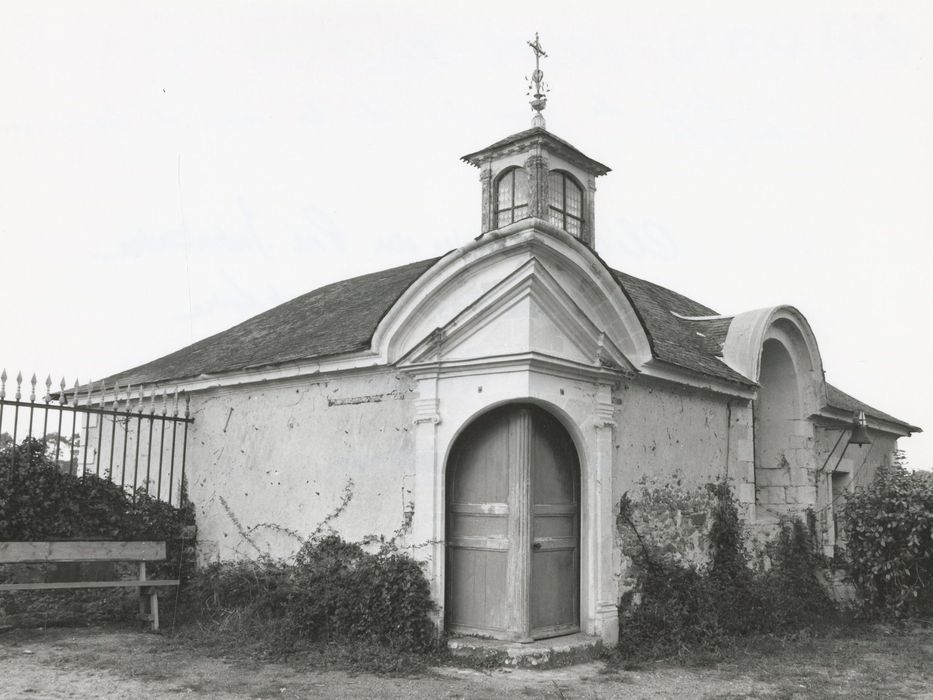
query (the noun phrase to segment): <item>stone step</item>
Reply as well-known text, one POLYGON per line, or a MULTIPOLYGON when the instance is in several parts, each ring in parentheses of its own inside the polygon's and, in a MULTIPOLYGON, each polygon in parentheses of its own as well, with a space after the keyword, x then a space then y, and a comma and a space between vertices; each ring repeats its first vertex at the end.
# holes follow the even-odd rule
POLYGON ((449 639, 447 645, 452 655, 465 661, 484 666, 502 666, 520 668, 550 668, 574 664, 591 662, 599 656, 602 650, 602 642, 600 638, 580 633, 567 635, 525 643, 468 636, 457 636, 449 639))

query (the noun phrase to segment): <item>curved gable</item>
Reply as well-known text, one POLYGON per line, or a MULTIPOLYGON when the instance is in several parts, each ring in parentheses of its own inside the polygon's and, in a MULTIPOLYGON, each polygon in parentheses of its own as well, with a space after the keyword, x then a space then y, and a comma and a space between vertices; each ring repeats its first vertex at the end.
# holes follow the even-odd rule
POLYGON ((763 350, 767 341, 776 341, 785 348, 793 362, 797 375, 802 383, 803 400, 808 413, 816 413, 826 402, 826 391, 821 357, 816 339, 808 322, 801 312, 790 306, 777 306, 742 313, 735 316, 730 324, 723 346, 723 360, 733 368, 755 382, 760 382, 763 350))
MULTIPOLYGON (((540 287, 554 286, 565 292, 593 326, 636 367, 651 359, 650 344, 635 309, 603 262, 587 247, 558 228, 537 220, 525 220, 491 233, 443 257, 403 293, 396 304, 388 311, 373 336, 372 350, 388 363, 395 363, 427 338, 437 329, 443 329, 531 261, 547 274, 550 281, 540 287)), ((524 277, 515 276, 515 284, 523 284, 524 277)))

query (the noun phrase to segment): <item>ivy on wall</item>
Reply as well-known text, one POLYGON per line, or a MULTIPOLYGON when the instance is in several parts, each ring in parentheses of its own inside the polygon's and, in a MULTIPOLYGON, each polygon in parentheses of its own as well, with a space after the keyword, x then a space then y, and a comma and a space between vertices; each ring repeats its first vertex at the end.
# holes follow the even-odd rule
POLYGON ((818 582, 817 573, 822 563, 809 530, 800 520, 786 520, 775 538, 764 547, 771 568, 755 570, 750 560, 747 534, 741 520, 739 506, 727 481, 718 481, 694 488, 683 488, 679 480, 667 488, 656 483, 642 490, 640 499, 625 495, 620 501, 617 522, 620 539, 630 558, 630 589, 621 601, 619 649, 624 656, 645 657, 680 655, 699 649, 714 653, 732 645, 735 639, 751 633, 789 631, 818 625, 835 616, 837 610, 818 582))

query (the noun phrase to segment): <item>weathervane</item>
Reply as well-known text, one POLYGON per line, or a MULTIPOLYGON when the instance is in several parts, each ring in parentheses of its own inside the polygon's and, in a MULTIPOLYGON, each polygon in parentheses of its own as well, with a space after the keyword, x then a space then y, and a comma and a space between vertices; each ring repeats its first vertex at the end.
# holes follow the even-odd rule
POLYGON ((543 72, 540 68, 540 61, 541 57, 547 57, 547 53, 543 49, 540 43, 538 33, 536 32, 534 41, 527 42, 535 54, 535 69, 529 82, 529 87, 528 94, 532 94, 531 90, 534 89, 533 98, 530 102, 531 107, 535 112, 532 122, 533 127, 539 127, 544 128, 545 124, 544 118, 541 112, 545 109, 547 101, 546 93, 550 91, 543 80, 544 76, 543 72))

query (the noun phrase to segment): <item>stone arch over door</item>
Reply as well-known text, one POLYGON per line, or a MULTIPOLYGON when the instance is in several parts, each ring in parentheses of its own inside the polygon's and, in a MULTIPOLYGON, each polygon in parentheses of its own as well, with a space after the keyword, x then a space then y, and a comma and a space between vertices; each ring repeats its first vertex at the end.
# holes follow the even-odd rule
POLYGON ((537 405, 523 403, 502 405, 478 417, 465 428, 451 448, 446 477, 446 624, 449 631, 525 641, 575 632, 580 629, 580 521, 581 499, 580 461, 572 437, 555 417, 537 405))

